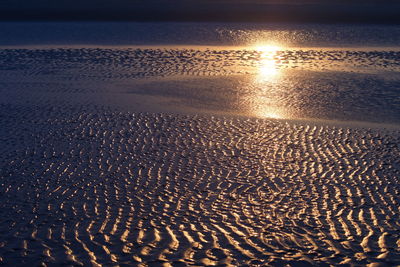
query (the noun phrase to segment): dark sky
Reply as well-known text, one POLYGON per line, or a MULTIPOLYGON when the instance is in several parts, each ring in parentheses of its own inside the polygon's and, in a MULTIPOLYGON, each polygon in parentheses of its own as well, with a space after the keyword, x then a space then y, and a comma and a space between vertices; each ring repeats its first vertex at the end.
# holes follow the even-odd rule
POLYGON ((84 20, 89 21, 93 20, 138 21, 206 21, 271 22, 311 22, 344 23, 350 22, 361 23, 400 23, 400 0, 278 0, 0 0, 0 20, 84 20))

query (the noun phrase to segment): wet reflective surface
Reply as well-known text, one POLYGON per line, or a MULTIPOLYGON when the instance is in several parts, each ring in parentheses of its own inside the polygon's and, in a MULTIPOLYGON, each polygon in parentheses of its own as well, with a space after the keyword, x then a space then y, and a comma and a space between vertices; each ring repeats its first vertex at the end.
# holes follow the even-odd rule
POLYGON ((332 48, 310 49, 288 48, 276 45, 254 45, 243 48, 222 47, 216 48, 193 47, 189 48, 176 47, 154 48, 87 48, 5 49, 0 51, 1 59, 0 78, 1 76, 2 103, 20 103, 31 102, 37 105, 48 105, 58 100, 60 104, 77 102, 93 103, 134 111, 225 114, 290 119, 311 119, 400 123, 399 87, 400 51, 392 48, 332 48))
MULTIPOLYGON (((80 266, 201 266, 208 265, 237 266, 336 265, 341 264, 358 265, 377 264, 390 266, 400 264, 400 187, 400 131, 400 51, 394 47, 291 47, 284 43, 266 41, 262 36, 247 46, 194 46, 66 47, 33 47, 0 49, 0 264, 20 266, 52 266, 57 265, 80 266)), ((236 29, 228 35, 256 36, 236 29)), ((328 40, 334 33, 328 30, 319 40, 328 40)))
POLYGON ((157 266, 168 264, 175 266, 269 264, 273 266, 288 264, 324 265, 377 263, 395 265, 400 263, 399 244, 399 220, 400 135, 398 130, 362 129, 287 123, 277 120, 232 118, 121 112, 112 112, 100 106, 27 107, 2 105, 2 127, 0 207, 1 223, 0 261, 5 264, 115 265, 120 264, 139 266, 146 264, 157 266))

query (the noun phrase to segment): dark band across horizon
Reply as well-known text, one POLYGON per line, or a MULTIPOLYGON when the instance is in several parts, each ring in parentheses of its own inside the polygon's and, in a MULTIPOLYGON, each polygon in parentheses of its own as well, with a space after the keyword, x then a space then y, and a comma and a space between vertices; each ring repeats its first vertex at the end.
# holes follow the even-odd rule
POLYGON ((118 1, 90 0, 78 3, 67 1, 52 1, 44 0, 31 3, 22 0, 18 1, 5 0, 0 3, 0 21, 28 21, 32 20, 43 21, 164 21, 194 21, 249 22, 272 22, 295 23, 369 23, 400 24, 400 3, 393 1, 385 1, 381 2, 371 1, 324 1, 307 0, 296 2, 285 0, 280 3, 276 1, 253 1, 247 2, 238 0, 232 1, 192 1, 130 1, 122 0, 118 1))

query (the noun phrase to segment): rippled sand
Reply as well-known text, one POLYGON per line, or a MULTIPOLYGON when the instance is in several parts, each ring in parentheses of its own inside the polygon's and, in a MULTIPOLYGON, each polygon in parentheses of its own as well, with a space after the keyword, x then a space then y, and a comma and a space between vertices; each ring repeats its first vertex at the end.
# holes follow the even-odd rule
POLYGON ((291 263, 359 263, 380 262, 390 264, 400 264, 399 245, 399 219, 400 136, 398 131, 391 131, 291 124, 275 120, 224 118, 205 116, 188 116, 57 109, 13 108, 2 106, 1 188, 0 201, 1 261, 6 264, 19 263, 105 264, 110 265, 116 263, 227 264, 236 265, 266 263, 276 264, 291 263))
POLYGON ((214 48, 194 47, 190 49, 169 46, 162 48, 64 48, 4 49, 0 50, 0 103, 7 104, 51 106, 56 105, 74 105, 78 102, 84 105, 94 104, 117 107, 129 111, 165 112, 226 114, 293 119, 307 118, 330 120, 365 121, 392 123, 400 123, 400 105, 398 89, 400 85, 400 50, 388 48, 373 48, 287 49, 280 47, 265 52, 263 47, 236 48, 228 47, 214 48))
POLYGON ((69 49, 16 49, 0 50, 0 121, 0 218, 0 263, 7 265, 151 265, 195 266, 210 265, 323 265, 380 263, 384 265, 400 264, 400 163, 399 100, 398 91, 399 51, 291 51, 273 52, 273 68, 278 72, 264 72, 262 67, 265 56, 269 67, 270 56, 257 51, 233 50, 131 49, 69 49), (325 119, 361 120, 366 123, 363 127, 341 122, 326 122, 325 119), (393 123, 389 128, 382 124, 366 127, 369 121, 393 123))

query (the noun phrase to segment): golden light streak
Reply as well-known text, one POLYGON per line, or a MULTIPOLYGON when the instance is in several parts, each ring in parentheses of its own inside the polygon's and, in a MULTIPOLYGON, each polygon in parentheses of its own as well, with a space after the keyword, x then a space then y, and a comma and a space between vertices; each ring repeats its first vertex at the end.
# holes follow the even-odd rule
POLYGON ((283 48, 277 45, 257 45, 253 48, 260 53, 258 69, 256 79, 256 83, 263 83, 276 80, 275 79, 279 76, 280 72, 277 63, 277 52, 283 50, 283 48))
POLYGON ((261 89, 256 91, 254 97, 254 101, 255 105, 253 108, 253 114, 260 117, 269 118, 280 119, 284 118, 283 113, 274 105, 275 101, 271 97, 273 98, 274 94, 273 90, 279 80, 281 72, 278 65, 278 57, 277 59, 278 51, 283 51, 283 47, 273 44, 269 44, 261 45, 259 44, 252 47, 252 49, 259 52, 259 58, 256 75, 254 79, 255 87, 261 89))

